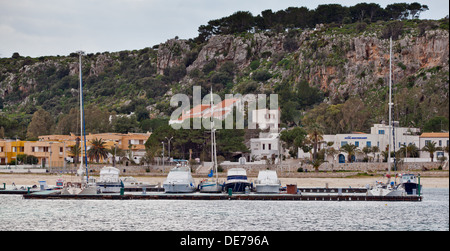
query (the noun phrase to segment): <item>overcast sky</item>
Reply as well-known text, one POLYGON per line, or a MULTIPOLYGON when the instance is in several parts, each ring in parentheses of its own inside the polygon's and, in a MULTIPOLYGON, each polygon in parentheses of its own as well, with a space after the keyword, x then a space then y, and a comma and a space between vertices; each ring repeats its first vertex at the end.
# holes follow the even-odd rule
MULTIPOLYGON (((347 6, 352 6, 365 0, 336 1, 332 0, 206 0, 0 0, 0 57, 11 57, 14 52, 18 52, 23 56, 36 57, 50 55, 67 55, 80 49, 90 53, 139 49, 156 45, 176 36, 186 39, 197 37, 199 25, 206 24, 210 20, 228 16, 237 11, 249 11, 255 16, 267 9, 278 11, 292 6, 297 7, 305 6, 310 9, 314 9, 320 4, 338 3, 347 6)), ((418 2, 429 6, 429 10, 421 15, 421 19, 441 19, 449 14, 449 0, 416 0, 412 1, 404 0, 393 1, 389 0, 373 0, 365 2, 378 3, 382 7, 395 2, 418 2)))

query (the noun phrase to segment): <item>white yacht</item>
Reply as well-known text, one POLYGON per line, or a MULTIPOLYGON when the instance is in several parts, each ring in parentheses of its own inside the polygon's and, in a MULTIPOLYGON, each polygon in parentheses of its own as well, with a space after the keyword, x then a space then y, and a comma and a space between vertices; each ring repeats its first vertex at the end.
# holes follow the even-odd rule
POLYGON ((248 187, 250 188, 252 185, 250 181, 248 181, 247 177, 246 170, 242 168, 233 168, 229 170, 228 169, 227 180, 225 183, 224 188, 226 192, 231 188, 233 193, 243 193, 245 192, 245 188, 248 187))
POLYGON ((96 183, 101 193, 120 193, 120 189, 124 187, 123 183, 122 182, 119 177, 120 171, 119 169, 112 167, 105 167, 100 170, 100 177, 98 181, 96 183))
POLYGON ((377 181, 374 187, 368 190, 368 195, 371 196, 402 196, 405 194, 405 190, 400 186, 395 183, 394 181, 390 181, 391 176, 390 175, 386 175, 387 181, 387 183, 379 182, 377 181))
POLYGON ((258 193, 279 193, 281 185, 281 183, 279 179, 278 178, 276 171, 268 170, 264 170, 259 172, 258 178, 256 182, 255 181, 256 191, 258 193))
POLYGON ((166 193, 193 193, 196 189, 195 182, 191 174, 191 170, 189 166, 185 165, 186 166, 181 166, 181 164, 177 164, 177 166, 170 171, 166 179, 163 183, 163 187, 166 193))

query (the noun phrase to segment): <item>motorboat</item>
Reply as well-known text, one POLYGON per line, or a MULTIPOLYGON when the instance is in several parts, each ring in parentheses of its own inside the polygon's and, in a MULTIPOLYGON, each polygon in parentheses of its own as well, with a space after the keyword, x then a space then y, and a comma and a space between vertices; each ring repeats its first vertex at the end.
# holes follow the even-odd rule
POLYGON ((128 177, 121 178, 122 181, 124 185, 124 188, 133 189, 149 188, 153 188, 157 186, 158 185, 150 185, 152 184, 142 182, 137 180, 136 178, 130 176, 128 177))
POLYGON ((280 191, 281 183, 279 179, 278 178, 276 171, 268 170, 264 170, 259 172, 258 178, 255 183, 256 191, 258 193, 279 193, 280 191))
POLYGON ((229 191, 231 188, 233 193, 244 193, 246 188, 246 187, 251 188, 252 186, 251 182, 247 180, 247 174, 244 168, 233 168, 229 170, 228 171, 227 176, 227 180, 224 185, 224 187, 225 191, 229 191))
POLYGON ((191 170, 189 166, 185 165, 177 164, 177 166, 172 169, 169 173, 166 180, 163 182, 163 186, 165 193, 193 193, 196 189, 195 182, 191 174, 191 170))
POLYGON ((387 183, 380 182, 376 182, 375 186, 368 190, 368 195, 371 196, 402 196, 406 195, 404 190, 400 185, 396 185, 395 181, 390 181, 391 176, 389 174, 385 176, 388 180, 387 183))
POLYGON ((123 182, 119 179, 120 170, 114 167, 105 167, 100 170, 100 177, 96 184, 99 189, 101 193, 120 193, 121 188, 125 188, 123 182))
POLYGON ((401 177, 400 181, 400 186, 403 188, 407 195, 415 195, 420 194, 422 189, 422 185, 421 184, 417 182, 417 178, 416 175, 412 174, 403 174, 399 176, 401 177))

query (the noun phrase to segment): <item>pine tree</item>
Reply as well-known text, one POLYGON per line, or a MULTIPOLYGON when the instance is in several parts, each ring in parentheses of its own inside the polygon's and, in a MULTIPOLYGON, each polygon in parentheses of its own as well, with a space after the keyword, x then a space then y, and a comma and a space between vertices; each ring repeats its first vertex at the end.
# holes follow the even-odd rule
POLYGON ((50 113, 42 109, 40 109, 34 113, 32 119, 32 120, 28 127, 27 134, 27 138, 30 139, 35 139, 43 135, 48 135, 51 133, 51 129, 54 123, 50 113))

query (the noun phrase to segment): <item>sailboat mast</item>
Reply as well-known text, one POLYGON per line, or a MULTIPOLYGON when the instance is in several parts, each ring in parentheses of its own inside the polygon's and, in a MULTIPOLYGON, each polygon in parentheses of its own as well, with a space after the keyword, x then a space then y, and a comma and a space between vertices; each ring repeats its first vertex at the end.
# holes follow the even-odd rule
POLYGON ((392 98, 392 37, 390 37, 390 67, 389 86, 389 135, 388 154, 388 172, 390 175, 391 169, 391 160, 390 155, 391 151, 392 129, 392 105, 393 107, 392 98))
POLYGON ((211 135, 212 153, 212 158, 214 169, 214 171, 216 175, 216 183, 218 179, 217 154, 216 141, 214 125, 214 108, 213 95, 212 86, 211 88, 211 103, 210 101, 211 109, 211 135))
MULTIPOLYGON (((86 144, 86 136, 84 132, 84 114, 83 97, 83 93, 82 72, 82 57, 85 53, 82 51, 78 51, 79 57, 79 69, 80 89, 80 139, 83 135, 84 137, 84 149, 85 154, 84 154, 86 169, 86 181, 88 184, 88 174, 87 157, 86 153, 87 149, 86 144)), ((84 168, 83 167, 83 153, 81 145, 80 148, 81 156, 80 169, 84 168)))

